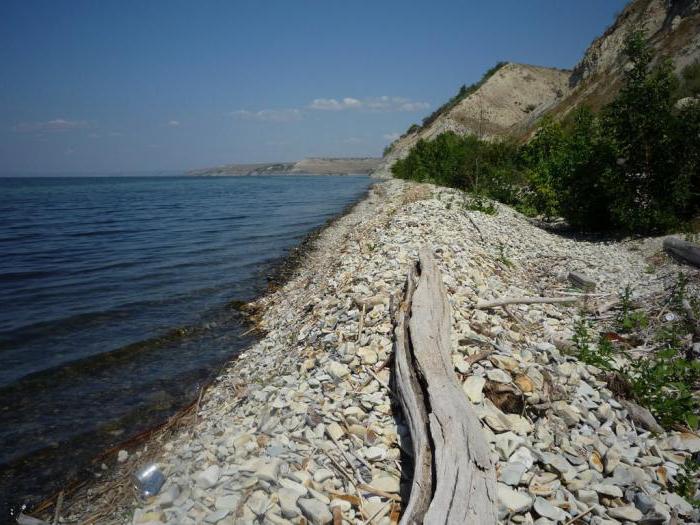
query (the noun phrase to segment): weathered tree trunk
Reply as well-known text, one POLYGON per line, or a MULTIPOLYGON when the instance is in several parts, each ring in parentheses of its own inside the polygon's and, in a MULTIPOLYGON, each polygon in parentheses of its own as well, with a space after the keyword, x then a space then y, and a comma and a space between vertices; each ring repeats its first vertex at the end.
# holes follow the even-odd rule
POLYGON ((439 271, 431 253, 426 247, 420 250, 418 267, 409 273, 406 297, 397 317, 395 374, 398 393, 414 442, 415 469, 411 495, 401 523, 452 524, 480 523, 486 525, 495 524, 497 520, 497 502, 495 472, 481 424, 454 373, 451 355, 451 312, 439 271))
POLYGON ((666 237, 663 242, 663 248, 674 256, 681 259, 686 262, 695 266, 700 267, 700 246, 696 244, 674 237, 666 237))

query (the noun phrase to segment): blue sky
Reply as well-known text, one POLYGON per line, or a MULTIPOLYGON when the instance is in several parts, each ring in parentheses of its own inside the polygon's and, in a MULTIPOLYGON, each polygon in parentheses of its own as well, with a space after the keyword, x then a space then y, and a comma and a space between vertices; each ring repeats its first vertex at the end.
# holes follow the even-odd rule
POLYGON ((165 1, 2 0, 0 10, 0 173, 47 172, 102 172, 156 170, 178 170, 236 162, 297 160, 306 156, 378 155, 391 138, 428 114, 455 93, 461 85, 477 81, 485 70, 502 60, 565 68, 574 66, 592 39, 602 33, 625 3, 621 0, 503 0, 496 2, 453 0, 412 1, 358 0, 346 3, 337 0, 165 1))

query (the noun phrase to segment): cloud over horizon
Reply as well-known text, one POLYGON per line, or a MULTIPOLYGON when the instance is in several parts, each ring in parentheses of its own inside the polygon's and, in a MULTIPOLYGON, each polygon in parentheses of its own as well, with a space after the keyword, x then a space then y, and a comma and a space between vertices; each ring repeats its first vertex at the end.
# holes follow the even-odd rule
POLYGON ((63 132, 80 129, 85 129, 91 126, 85 121, 70 120, 62 118, 57 118, 52 120, 40 122, 23 123, 17 124, 14 128, 15 131, 20 133, 43 132, 63 132))
POLYGON ((240 120, 267 122, 291 122, 303 119, 305 113, 312 111, 331 111, 335 112, 349 110, 359 110, 367 112, 414 112, 424 110, 430 107, 429 102, 414 101, 405 97, 380 96, 361 99, 350 97, 345 97, 340 99, 332 98, 315 98, 304 108, 272 109, 253 110, 241 109, 231 112, 229 115, 240 120))
POLYGON ((316 98, 307 106, 311 109, 325 111, 338 111, 355 109, 369 111, 394 112, 413 112, 423 110, 430 107, 429 102, 414 101, 405 97, 398 97, 383 96, 360 99, 350 97, 346 97, 339 100, 334 98, 316 98))
POLYGON ((296 109, 282 109, 278 110, 272 109, 264 109, 259 111, 239 110, 235 111, 229 114, 238 119, 243 120, 267 122, 290 122, 300 120, 302 116, 300 110, 296 109))

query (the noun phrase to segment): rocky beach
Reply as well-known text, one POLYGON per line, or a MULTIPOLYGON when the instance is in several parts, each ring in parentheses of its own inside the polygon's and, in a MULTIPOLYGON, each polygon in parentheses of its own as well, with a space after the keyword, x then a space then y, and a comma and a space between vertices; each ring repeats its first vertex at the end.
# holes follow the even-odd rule
POLYGON ((437 260, 452 310, 452 354, 454 370, 479 418, 496 467, 499 522, 504 523, 637 523, 650 524, 698 522, 700 515, 690 502, 673 491, 686 459, 700 452, 700 437, 687 431, 664 431, 612 391, 602 370, 577 360, 570 348, 577 319, 593 311, 603 327, 611 317, 615 300, 627 286, 638 303, 658 301, 670 276, 683 272, 694 287, 699 273, 662 255, 660 238, 613 241, 581 240, 544 231, 510 208, 499 204, 495 215, 465 209, 463 194, 455 190, 391 180, 375 184, 368 197, 322 232, 294 276, 285 285, 252 304, 263 338, 229 365, 196 404, 195 418, 175 432, 157 434, 149 441, 105 460, 106 473, 43 517, 61 516, 57 523, 170 524, 397 523, 410 491, 412 473, 410 436, 396 398, 392 374, 393 312, 401 299, 408 269, 422 246, 427 246, 437 260), (150 461, 156 462, 166 481, 155 496, 138 498, 129 476, 150 461), (496 298, 521 297, 581 297, 579 303, 525 304, 488 308, 476 305, 496 298), (572 271, 595 282, 595 292, 574 291, 567 278, 572 271))

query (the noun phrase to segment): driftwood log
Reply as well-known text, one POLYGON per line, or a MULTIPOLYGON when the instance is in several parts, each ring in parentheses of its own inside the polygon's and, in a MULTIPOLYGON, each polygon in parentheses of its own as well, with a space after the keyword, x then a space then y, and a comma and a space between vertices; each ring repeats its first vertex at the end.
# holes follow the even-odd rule
POLYGON ((396 317, 395 338, 395 379, 397 394, 410 430, 413 443, 414 471, 410 497, 400 524, 458 524, 477 523, 489 525, 497 523, 497 501, 495 471, 480 421, 454 373, 451 355, 451 312, 439 270, 430 251, 424 247, 419 253, 419 262, 409 273, 405 297, 396 317))
POLYGON ((696 244, 674 237, 666 237, 663 242, 663 248, 673 256, 695 266, 700 267, 700 246, 696 244))
POLYGON ((492 301, 479 302, 475 307, 477 309, 487 309, 515 304, 560 304, 572 303, 580 301, 582 297, 577 296, 575 297, 517 297, 497 299, 492 301))

